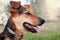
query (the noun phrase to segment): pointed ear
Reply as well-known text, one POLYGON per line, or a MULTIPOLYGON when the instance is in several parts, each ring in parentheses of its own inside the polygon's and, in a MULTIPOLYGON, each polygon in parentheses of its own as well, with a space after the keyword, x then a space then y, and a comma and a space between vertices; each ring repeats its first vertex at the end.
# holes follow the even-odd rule
POLYGON ((18 2, 14 1, 10 1, 10 7, 15 8, 19 8, 21 6, 21 2, 19 0, 18 2))
POLYGON ((24 8, 32 8, 31 5, 23 5, 24 8))
POLYGON ((17 9, 21 7, 21 2, 20 1, 16 2, 17 1, 10 1, 10 9, 11 15, 14 15, 18 13, 18 10, 17 9))
POLYGON ((28 10, 33 14, 34 13, 33 10, 32 5, 27 4, 29 5, 24 5, 23 7, 28 10))

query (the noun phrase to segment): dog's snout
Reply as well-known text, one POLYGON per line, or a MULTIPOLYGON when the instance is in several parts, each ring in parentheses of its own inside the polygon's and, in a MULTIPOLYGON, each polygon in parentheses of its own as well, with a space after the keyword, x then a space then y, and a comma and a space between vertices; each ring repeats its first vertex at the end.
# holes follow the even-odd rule
POLYGON ((45 23, 45 20, 41 18, 39 18, 40 24, 39 22, 39 26, 40 26, 45 23))

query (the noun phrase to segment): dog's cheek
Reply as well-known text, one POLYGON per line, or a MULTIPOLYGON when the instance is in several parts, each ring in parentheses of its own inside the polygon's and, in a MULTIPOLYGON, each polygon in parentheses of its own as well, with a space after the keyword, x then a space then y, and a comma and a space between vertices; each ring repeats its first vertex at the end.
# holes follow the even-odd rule
POLYGON ((18 17, 17 18, 13 18, 14 24, 15 22, 16 29, 20 32, 24 32, 25 30, 23 26, 22 19, 18 17))
POLYGON ((19 30, 18 31, 22 33, 25 32, 25 28, 22 26, 18 25, 15 27, 19 30))
POLYGON ((21 20, 20 24, 23 25, 24 22, 27 22, 33 24, 33 23, 29 17, 21 16, 20 19, 21 20))

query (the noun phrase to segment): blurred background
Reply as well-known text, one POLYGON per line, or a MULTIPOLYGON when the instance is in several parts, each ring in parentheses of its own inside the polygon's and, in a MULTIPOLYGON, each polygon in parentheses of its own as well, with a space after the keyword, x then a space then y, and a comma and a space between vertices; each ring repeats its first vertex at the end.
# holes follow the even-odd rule
MULTIPOLYGON (((27 3, 29 2, 32 6, 35 13, 38 16, 44 18, 46 21, 45 24, 40 27, 41 31, 40 33, 34 34, 28 32, 27 34, 25 34, 25 38, 26 40, 45 40, 46 39, 46 40, 60 40, 60 0, 25 0, 27 3), (27 34, 29 34, 27 35, 27 34), (30 35, 28 36, 28 35, 30 35), (28 38, 28 39, 27 38, 28 38)), ((9 5, 8 4, 9 4, 9 0, 0 0, 0 32, 2 32, 4 28, 5 25, 10 15, 9 13, 9 5)))

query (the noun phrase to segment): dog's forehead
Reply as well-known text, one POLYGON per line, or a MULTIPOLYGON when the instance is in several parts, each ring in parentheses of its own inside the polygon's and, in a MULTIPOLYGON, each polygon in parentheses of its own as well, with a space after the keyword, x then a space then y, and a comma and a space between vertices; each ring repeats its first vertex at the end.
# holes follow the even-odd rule
POLYGON ((25 6, 21 6, 18 10, 17 8, 19 14, 24 13, 25 13, 25 14, 29 12, 30 13, 31 13, 30 9, 26 6, 25 8, 25 6))
POLYGON ((31 9, 30 5, 25 5, 23 6, 24 10, 24 13, 29 13, 34 14, 32 8, 31 9))

